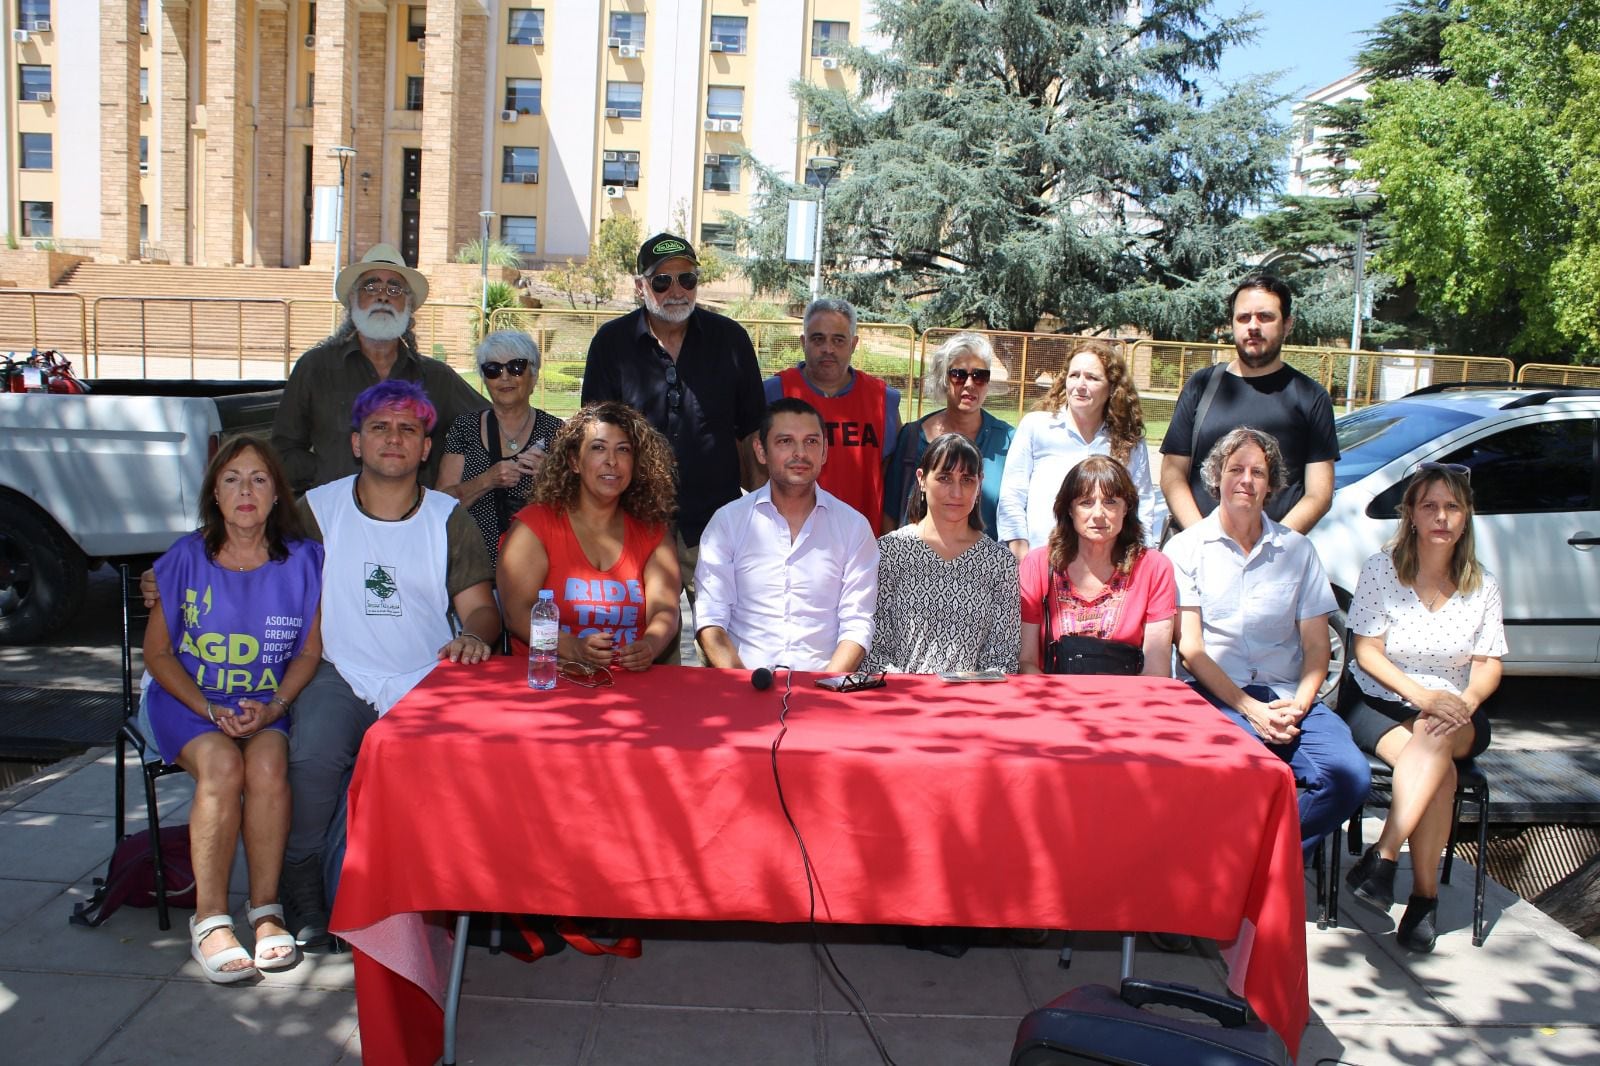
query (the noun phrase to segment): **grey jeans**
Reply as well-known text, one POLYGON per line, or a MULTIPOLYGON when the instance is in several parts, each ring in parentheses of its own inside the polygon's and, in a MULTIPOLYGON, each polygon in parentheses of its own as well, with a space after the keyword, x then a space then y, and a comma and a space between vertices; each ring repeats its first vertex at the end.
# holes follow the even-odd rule
POLYGON ((357 696, 332 664, 323 660, 311 682, 302 691, 294 704, 288 770, 292 801, 292 816, 285 857, 289 863, 322 854, 365 733, 378 719, 377 709, 357 696))

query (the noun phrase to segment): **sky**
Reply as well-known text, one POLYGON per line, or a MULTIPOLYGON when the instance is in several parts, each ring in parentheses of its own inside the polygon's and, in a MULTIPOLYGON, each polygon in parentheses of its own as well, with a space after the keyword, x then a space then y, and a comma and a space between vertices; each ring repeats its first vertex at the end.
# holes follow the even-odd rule
MULTIPOLYGON (((1260 12, 1257 41, 1250 45, 1233 49, 1223 55, 1219 75, 1223 82, 1235 81, 1251 75, 1282 71, 1276 87, 1297 99, 1354 71, 1353 55, 1366 43, 1362 34, 1392 12, 1396 0, 1217 0, 1212 11, 1221 16, 1252 9, 1260 12)), ((1286 123, 1289 109, 1286 104, 1278 117, 1286 123)))

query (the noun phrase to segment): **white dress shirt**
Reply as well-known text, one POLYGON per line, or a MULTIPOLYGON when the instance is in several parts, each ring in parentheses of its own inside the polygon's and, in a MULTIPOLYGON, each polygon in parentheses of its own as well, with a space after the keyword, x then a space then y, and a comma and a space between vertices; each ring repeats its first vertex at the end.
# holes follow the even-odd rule
POLYGON ((788 521, 775 509, 769 483, 716 511, 701 538, 694 609, 697 631, 714 625, 726 630, 745 666, 753 668, 781 665, 798 670, 824 670, 841 640, 850 640, 870 650, 877 590, 878 545, 868 522, 853 508, 818 487, 816 505, 792 541, 788 521))
MULTIPOLYGON (((1163 550, 1174 565, 1179 608, 1200 608, 1205 651, 1236 686, 1267 685, 1281 698, 1292 698, 1298 686, 1304 660, 1298 625, 1302 619, 1331 613, 1338 607, 1320 560, 1309 539, 1263 515, 1263 533, 1248 555, 1222 528, 1220 507, 1194 526, 1175 536, 1163 550)), ((1194 678, 1180 666, 1181 679, 1194 678)))
MULTIPOLYGON (((1064 478, 1076 464, 1091 455, 1110 455, 1112 450, 1108 429, 1104 422, 1091 440, 1084 441, 1067 407, 1058 412, 1034 411, 1023 416, 1008 451, 999 494, 997 524, 1001 543, 1025 538, 1033 548, 1046 546, 1055 527, 1054 504, 1064 478)), ((1152 480, 1148 450, 1142 438, 1133 448, 1126 466, 1139 496, 1138 515, 1145 528, 1147 542, 1154 543, 1155 488, 1152 480)))

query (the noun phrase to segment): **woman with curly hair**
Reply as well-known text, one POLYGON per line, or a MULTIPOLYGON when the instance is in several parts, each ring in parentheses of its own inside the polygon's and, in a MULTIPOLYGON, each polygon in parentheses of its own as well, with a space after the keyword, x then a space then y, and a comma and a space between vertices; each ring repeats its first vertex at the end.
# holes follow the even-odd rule
POLYGON ((586 405, 559 429, 534 485, 530 503, 515 515, 503 542, 496 583, 509 631, 526 643, 529 631, 529 613, 542 587, 553 590, 560 615, 559 658, 589 665, 643 671, 675 640, 679 625, 679 571, 675 543, 664 534, 677 506, 672 454, 665 439, 633 408, 614 400, 586 405))
POLYGON ((1155 494, 1144 437, 1144 424, 1138 398, 1125 363, 1110 344, 1091 340, 1079 342, 1035 411, 1023 416, 1009 450, 999 492, 998 519, 1000 541, 1008 543, 1020 563, 1032 547, 1046 545, 1056 524, 1054 504, 1064 477, 1078 462, 1092 454, 1111 455, 1128 470, 1139 496, 1138 516, 1147 533, 1153 527, 1155 494))

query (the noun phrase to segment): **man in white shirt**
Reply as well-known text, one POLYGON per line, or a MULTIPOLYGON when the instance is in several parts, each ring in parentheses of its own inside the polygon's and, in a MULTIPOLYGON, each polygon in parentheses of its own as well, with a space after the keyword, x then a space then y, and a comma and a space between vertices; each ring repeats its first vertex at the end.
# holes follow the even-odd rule
POLYGON ((697 640, 709 666, 734 669, 783 666, 793 669, 839 673, 856 670, 870 646, 877 589, 878 550, 871 526, 859 512, 816 485, 827 455, 826 432, 821 414, 805 400, 785 397, 770 404, 758 432, 753 451, 769 476, 766 485, 718 509, 704 532, 697 570, 697 640))

